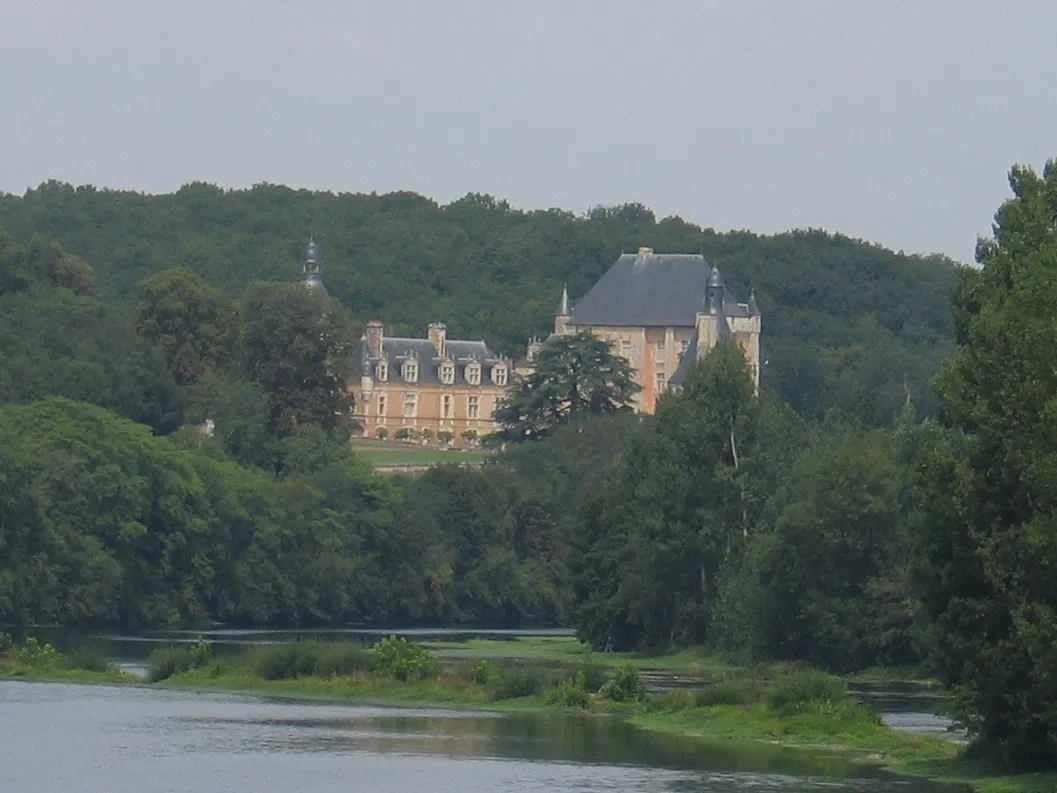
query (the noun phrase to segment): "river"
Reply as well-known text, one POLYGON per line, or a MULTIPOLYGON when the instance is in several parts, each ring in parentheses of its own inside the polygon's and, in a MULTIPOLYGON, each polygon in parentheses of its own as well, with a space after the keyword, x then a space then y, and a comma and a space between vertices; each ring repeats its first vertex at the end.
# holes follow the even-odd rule
POLYGON ((292 703, 238 695, 184 692, 150 688, 16 682, 0 682, 0 789, 6 793, 232 793, 236 791, 398 793, 498 793, 619 791, 738 792, 923 793, 949 789, 923 782, 899 780, 877 771, 849 767, 838 761, 814 761, 788 752, 710 749, 694 741, 636 731, 614 718, 564 715, 497 715, 292 703))

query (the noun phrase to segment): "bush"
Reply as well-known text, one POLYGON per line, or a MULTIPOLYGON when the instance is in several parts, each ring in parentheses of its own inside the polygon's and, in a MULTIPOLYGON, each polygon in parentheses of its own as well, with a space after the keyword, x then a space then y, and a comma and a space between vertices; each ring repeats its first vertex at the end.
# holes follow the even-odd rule
POLYGON ((12 658, 16 663, 36 671, 48 671, 64 666, 65 662, 64 656, 50 644, 42 644, 35 638, 31 637, 26 639, 23 645, 19 647, 14 647, 10 654, 12 658))
POLYGON ((322 677, 350 676, 354 674, 373 671, 375 661, 371 653, 361 646, 350 643, 340 643, 336 644, 322 645, 316 662, 315 675, 322 677))
POLYGON ((637 670, 631 663, 621 665, 616 670, 613 678, 601 688, 603 696, 611 700, 620 702, 637 701, 644 699, 646 695, 645 687, 637 670))
POLYGON ((510 665, 499 668, 498 677, 492 681, 491 699, 498 700, 516 699, 524 697, 540 695, 545 687, 547 681, 543 672, 536 668, 510 665))
POLYGON ((486 660, 479 660, 473 666, 470 671, 470 678, 472 682, 478 685, 488 685, 492 684, 500 679, 502 675, 502 670, 495 664, 486 660))
POLYGON ((695 699, 693 693, 689 691, 666 691, 648 697, 646 701, 647 712, 664 713, 674 713, 690 709, 695 706, 695 699))
POLYGON ((801 670, 777 677, 767 688, 764 699, 768 708, 788 713, 801 711, 810 708, 816 709, 820 705, 842 703, 848 700, 847 684, 841 679, 813 670, 801 670))
POLYGON ((380 440, 385 441, 388 437, 388 431, 386 427, 378 427, 375 432, 376 437, 380 440))
POLYGON ((67 655, 66 662, 68 668, 84 670, 92 672, 107 672, 114 671, 114 666, 98 647, 86 646, 72 651, 67 655))
POLYGON ((547 694, 547 704, 585 709, 590 706, 591 698, 587 688, 587 681, 585 676, 581 671, 571 679, 563 680, 547 694))
POLYGON ((441 664, 428 650, 420 645, 411 644, 404 638, 390 636, 376 644, 372 650, 375 671, 389 675, 400 681, 422 680, 436 677, 441 672, 441 664))
POLYGON ((0 632, 0 655, 3 655, 10 651, 14 646, 13 640, 10 634, 4 632, 0 632))
POLYGON ((151 653, 148 659, 148 677, 151 682, 158 682, 179 674, 208 665, 213 658, 211 645, 200 638, 195 644, 187 647, 176 647, 160 648, 151 653))
POLYGON ((575 666, 572 677, 573 679, 578 675, 582 675, 584 680, 585 690, 589 693, 598 693, 606 684, 608 679, 608 675, 606 667, 600 664, 592 663, 583 663, 575 666))
POLYGON ((694 692, 694 703, 696 707, 710 707, 728 705, 750 706, 758 703, 762 697, 764 689, 761 683, 753 678, 745 680, 719 680, 707 687, 694 692))
POLYGON ((450 445, 454 440, 455 436, 453 432, 444 430, 439 432, 437 437, 439 442, 445 445, 450 445))

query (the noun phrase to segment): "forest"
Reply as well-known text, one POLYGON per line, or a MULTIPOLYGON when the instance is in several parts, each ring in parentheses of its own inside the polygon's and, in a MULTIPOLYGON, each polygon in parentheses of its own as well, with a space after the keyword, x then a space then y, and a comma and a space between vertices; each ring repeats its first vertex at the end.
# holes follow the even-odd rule
POLYGON ((171 195, 151 196, 50 183, 0 204, 0 387, 0 623, 138 627, 166 624, 570 625, 597 649, 648 650, 703 644, 736 658, 802 661, 834 672, 927 661, 951 690, 980 752, 1015 768, 1052 762, 1057 721, 1031 704, 1057 701, 1051 670, 1057 667, 1053 423, 1057 376, 1052 354, 1057 167, 1042 174, 1013 170, 1013 197, 997 213, 995 238, 979 245, 980 270, 935 257, 914 257, 817 230, 768 236, 715 232, 632 205, 573 213, 518 211, 488 196, 471 196, 443 207, 418 195, 331 195, 264 185, 237 192, 194 183, 171 195), (348 444, 350 353, 369 317, 409 332, 439 318, 459 337, 481 337, 510 352, 547 330, 562 283, 581 295, 619 253, 643 245, 662 251, 702 251, 722 268, 736 294, 754 289, 763 313, 764 383, 757 397, 739 351, 721 344, 647 418, 621 409, 630 393, 623 382, 581 382, 596 394, 540 430, 529 384, 512 394, 506 443, 479 469, 442 465, 409 480, 378 478, 348 444), (296 284, 298 250, 310 232, 324 247, 331 308, 296 284))

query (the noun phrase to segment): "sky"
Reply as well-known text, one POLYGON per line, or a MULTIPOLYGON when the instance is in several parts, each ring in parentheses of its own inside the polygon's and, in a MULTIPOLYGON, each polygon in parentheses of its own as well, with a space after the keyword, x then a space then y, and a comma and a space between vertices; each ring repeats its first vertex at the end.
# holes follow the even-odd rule
POLYGON ((0 191, 20 194, 46 180, 166 193, 194 180, 241 188, 264 182, 343 192, 411 190, 445 203, 471 192, 491 194, 521 208, 559 207, 574 211, 632 202, 709 227, 771 233, 796 228, 823 228, 914 253, 940 253, 971 262, 977 235, 990 235, 993 213, 1009 195, 1007 176, 1014 163, 1040 168, 1056 153, 1057 3, 1052 0, 632 0, 180 0, 0 0, 0 191))

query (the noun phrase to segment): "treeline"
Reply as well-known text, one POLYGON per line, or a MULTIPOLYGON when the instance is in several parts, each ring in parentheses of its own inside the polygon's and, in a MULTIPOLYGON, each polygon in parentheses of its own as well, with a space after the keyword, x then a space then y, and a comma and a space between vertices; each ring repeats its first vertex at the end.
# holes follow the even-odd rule
POLYGON ((0 195, 0 225, 23 237, 43 235, 92 263, 104 303, 131 307, 140 300, 140 282, 171 268, 183 268, 238 299, 252 282, 287 282, 295 277, 300 248, 312 233, 326 254, 324 275, 329 291, 349 311, 355 326, 380 317, 397 333, 422 333, 427 323, 443 319, 454 338, 484 338, 505 354, 522 355, 529 336, 549 333, 563 282, 575 300, 586 292, 621 253, 646 245, 665 252, 702 252, 723 269, 729 285, 743 300, 753 287, 763 313, 763 386, 804 416, 819 419, 833 408, 864 422, 891 425, 909 393, 922 414, 933 415, 937 404, 927 384, 952 346, 953 328, 948 299, 958 267, 942 257, 907 256, 838 235, 809 230, 766 237, 745 232, 719 233, 673 217, 660 219, 639 204, 595 209, 583 216, 560 210, 523 212, 489 196, 472 195, 443 206, 416 194, 336 194, 262 185, 246 190, 226 190, 196 182, 168 195, 149 195, 48 182, 19 196, 0 195))

